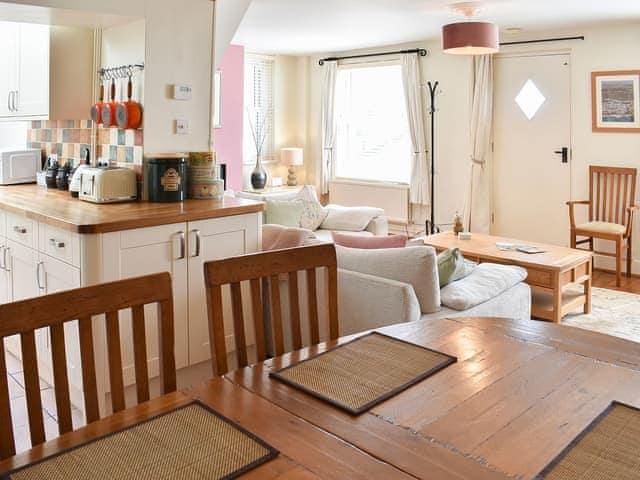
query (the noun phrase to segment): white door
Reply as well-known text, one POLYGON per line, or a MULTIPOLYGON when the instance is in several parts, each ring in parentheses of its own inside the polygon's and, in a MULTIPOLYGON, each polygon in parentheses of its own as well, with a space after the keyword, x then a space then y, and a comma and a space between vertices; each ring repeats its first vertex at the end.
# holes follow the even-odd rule
POLYGON ((12 103, 11 92, 18 90, 18 50, 19 24, 11 22, 0 22, 0 43, 2 50, 0 57, 0 117, 16 115, 12 110, 12 103))
MULTIPOLYGON (((186 223, 180 223, 125 231, 115 233, 119 246, 118 270, 117 278, 122 279, 164 272, 171 273, 173 284, 174 318, 176 367, 180 369, 188 365, 188 355, 187 280, 186 239, 182 248, 182 234, 186 235, 186 223)), ((146 305, 145 312, 149 376, 153 377, 159 375, 157 308, 153 305, 146 305)), ((123 360, 125 383, 130 384, 135 381, 131 318, 130 311, 120 311, 120 318, 123 360)))
MULTIPOLYGON (((37 274, 37 252, 30 248, 12 241, 8 239, 7 244, 6 267, 9 278, 10 292, 10 301, 17 301, 38 296, 40 292, 38 286, 36 272, 37 274)), ((19 335, 6 338, 6 347, 12 354, 18 358, 22 358, 20 347, 19 335)))
POLYGON ((20 24, 19 51, 19 78, 18 93, 16 99, 16 105, 18 110, 15 114, 21 116, 46 116, 49 112, 49 25, 20 24))
POLYGON ((493 222, 492 227, 493 234, 525 241, 534 241, 566 246, 569 239, 568 211, 565 204, 570 198, 570 57, 567 53, 554 55, 495 57, 494 112, 493 222), (563 159, 562 148, 567 149, 563 159))
MULTIPOLYGON (((256 251, 258 247, 258 227, 255 215, 242 215, 218 219, 189 222, 189 261, 188 266, 189 288, 189 360, 191 365, 207 360, 211 357, 210 353, 209 334, 204 271, 204 263, 211 260, 240 255, 256 251)), ((230 296, 228 289, 224 290, 223 314, 225 319, 225 330, 228 340, 228 351, 232 351, 231 335, 233 331, 232 323, 230 296)), ((253 338, 251 308, 249 292, 243 290, 243 305, 247 342, 251 342, 253 338)))

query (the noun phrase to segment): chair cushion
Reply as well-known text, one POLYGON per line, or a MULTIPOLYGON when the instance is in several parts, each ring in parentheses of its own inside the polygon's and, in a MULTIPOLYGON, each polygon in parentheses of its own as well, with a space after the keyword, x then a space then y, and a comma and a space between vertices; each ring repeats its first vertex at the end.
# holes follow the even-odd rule
POLYGON ((373 236, 362 236, 332 231, 332 236, 335 244, 351 248, 368 249, 395 248, 405 247, 407 243, 407 235, 373 236))
POLYGON ((576 226, 576 230, 581 230, 588 231, 596 233, 615 234, 624 234, 626 230, 625 226, 620 224, 598 221, 591 221, 593 222, 584 223, 576 226))

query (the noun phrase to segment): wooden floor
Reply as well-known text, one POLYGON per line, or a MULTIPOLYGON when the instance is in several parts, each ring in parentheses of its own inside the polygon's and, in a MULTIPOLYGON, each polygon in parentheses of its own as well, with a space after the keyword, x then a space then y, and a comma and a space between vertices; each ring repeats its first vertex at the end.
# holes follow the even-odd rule
POLYGON ((593 270, 593 282, 591 286, 627 292, 629 293, 640 294, 640 277, 628 277, 623 273, 622 279, 620 287, 616 287, 616 278, 615 273, 598 270, 593 270))

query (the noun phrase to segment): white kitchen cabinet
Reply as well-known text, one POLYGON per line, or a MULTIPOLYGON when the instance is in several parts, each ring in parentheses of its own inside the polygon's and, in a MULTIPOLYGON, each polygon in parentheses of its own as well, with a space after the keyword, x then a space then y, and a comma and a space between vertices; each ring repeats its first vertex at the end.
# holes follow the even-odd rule
POLYGON ((6 118, 22 118, 26 119, 41 118, 47 118, 49 111, 49 46, 50 40, 49 25, 43 25, 22 23, 0 22, 0 39, 4 53, 0 57, 0 98, 2 105, 0 109, 0 116, 6 118))
MULTIPOLYGON (((257 249, 258 237, 255 216, 245 215, 216 220, 209 220, 189 222, 188 229, 189 258, 188 263, 189 286, 188 301, 189 335, 189 360, 192 365, 211 359, 210 351, 208 321, 204 272, 204 263, 213 260, 252 252, 257 249)), ((250 304, 245 304, 243 309, 247 326, 246 336, 250 343, 254 339, 250 304)), ((226 322, 231 322, 231 304, 228 292, 224 291, 224 317, 226 322)), ((227 332, 233 332, 231 323, 224 326, 227 332)), ((234 343, 230 343, 227 350, 235 351, 234 343)), ((244 294, 242 300, 247 300, 251 296, 244 294)))
POLYGON ((7 261, 8 252, 5 253, 7 245, 7 241, 4 236, 0 236, 0 304, 5 303, 10 301, 10 280, 9 273, 5 264, 7 261))

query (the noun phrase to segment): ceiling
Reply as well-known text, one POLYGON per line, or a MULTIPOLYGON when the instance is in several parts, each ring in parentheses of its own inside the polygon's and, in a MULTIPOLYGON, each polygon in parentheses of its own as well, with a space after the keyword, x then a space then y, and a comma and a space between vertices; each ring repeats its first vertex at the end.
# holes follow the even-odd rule
MULTIPOLYGON (((461 15, 452 12, 449 5, 457 0, 253 0, 232 42, 257 52, 305 55, 315 53, 334 52, 385 45, 389 45, 439 37, 441 25, 463 19, 461 15)), ((640 0, 488 0, 476 3, 483 9, 475 18, 495 22, 499 25, 504 39, 503 29, 511 27, 522 28, 524 36, 529 32, 564 29, 570 30, 590 24, 640 20, 640 0)))
POLYGON ((6 21, 82 27, 92 28, 101 27, 105 28, 111 26, 129 23, 137 19, 136 18, 111 14, 107 14, 86 10, 74 10, 31 5, 23 3, 5 2, 0 2, 0 21, 6 21))

